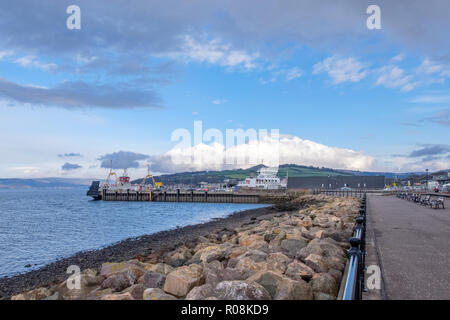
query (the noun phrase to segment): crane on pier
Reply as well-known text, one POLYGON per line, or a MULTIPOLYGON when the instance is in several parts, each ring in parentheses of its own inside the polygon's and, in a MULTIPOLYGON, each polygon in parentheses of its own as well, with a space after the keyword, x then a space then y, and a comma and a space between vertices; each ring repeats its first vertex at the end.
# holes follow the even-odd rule
POLYGON ((148 166, 147 174, 143 179, 140 185, 141 185, 141 188, 145 187, 146 180, 150 178, 152 180, 154 188, 157 189, 161 188, 162 186, 162 182, 156 182, 153 176, 153 175, 150 174, 150 167, 148 164, 147 168, 148 166))
POLYGON ((110 186, 110 178, 111 176, 115 176, 116 180, 116 184, 117 182, 117 175, 116 173, 112 171, 112 160, 110 160, 110 171, 107 176, 106 181, 104 185, 104 188, 109 188, 110 186))

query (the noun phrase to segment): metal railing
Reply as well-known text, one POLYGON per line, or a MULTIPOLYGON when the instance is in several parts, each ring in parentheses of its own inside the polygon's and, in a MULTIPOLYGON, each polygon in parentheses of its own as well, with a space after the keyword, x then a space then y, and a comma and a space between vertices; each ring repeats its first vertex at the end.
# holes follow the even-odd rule
POLYGON ((344 300, 362 300, 362 294, 365 290, 364 282, 365 260, 365 244, 366 222, 366 194, 364 194, 362 198, 361 206, 359 211, 359 215, 356 219, 353 236, 349 241, 351 246, 348 252, 349 265, 342 298, 344 300))
POLYGON ((321 194, 332 196, 347 197, 354 197, 363 198, 364 194, 366 194, 365 190, 359 189, 346 190, 336 189, 313 189, 312 192, 314 195, 321 194))

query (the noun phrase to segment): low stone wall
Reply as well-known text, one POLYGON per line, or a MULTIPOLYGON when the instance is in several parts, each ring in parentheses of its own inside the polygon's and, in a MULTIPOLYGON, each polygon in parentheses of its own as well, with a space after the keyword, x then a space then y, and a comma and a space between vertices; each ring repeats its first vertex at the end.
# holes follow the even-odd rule
POLYGON ((260 216, 236 229, 224 229, 220 232, 199 237, 194 241, 181 244, 173 250, 161 250, 146 256, 139 256, 130 261, 105 263, 98 270, 90 269, 83 270, 81 276, 81 288, 68 290, 67 281, 54 284, 13 296, 12 300, 31 299, 80 299, 125 300, 222 299, 259 300, 276 299, 287 300, 336 299, 346 262, 346 251, 360 204, 359 200, 354 198, 334 198, 322 195, 302 195, 284 204, 291 209, 299 206, 303 208, 260 216))

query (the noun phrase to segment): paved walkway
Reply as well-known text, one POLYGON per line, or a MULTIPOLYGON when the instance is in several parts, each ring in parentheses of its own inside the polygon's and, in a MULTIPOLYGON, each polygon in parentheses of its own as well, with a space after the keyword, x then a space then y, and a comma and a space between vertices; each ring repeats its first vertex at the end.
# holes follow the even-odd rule
POLYGON ((384 286, 383 295, 385 299, 450 299, 450 208, 450 199, 446 199, 446 209, 435 210, 392 196, 368 195, 367 206, 369 223, 374 232, 376 249, 382 273, 384 286))

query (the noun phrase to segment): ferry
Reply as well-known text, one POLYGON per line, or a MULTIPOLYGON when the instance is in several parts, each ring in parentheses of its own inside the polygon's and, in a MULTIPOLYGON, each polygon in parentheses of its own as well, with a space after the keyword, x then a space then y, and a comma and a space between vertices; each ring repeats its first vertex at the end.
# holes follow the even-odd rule
POLYGON ((277 175, 278 171, 278 167, 263 167, 258 170, 258 175, 255 177, 247 177, 245 180, 238 183, 238 187, 246 188, 265 189, 274 190, 279 189, 283 189, 287 187, 287 179, 289 178, 284 179, 280 179, 277 175))
POLYGON ((148 166, 148 174, 144 177, 139 185, 132 184, 126 168, 123 170, 123 174, 119 177, 112 169, 112 161, 110 171, 107 176, 105 183, 104 182, 101 186, 100 181, 92 181, 90 188, 87 193, 87 195, 92 197, 96 200, 101 200, 104 191, 112 192, 144 192, 148 193, 153 190, 162 188, 162 182, 156 182, 154 178, 150 173, 150 170, 148 166), (146 185, 146 181, 149 179, 153 180, 152 181, 152 186, 146 185), (113 175, 116 179, 115 183, 110 182, 113 175))

